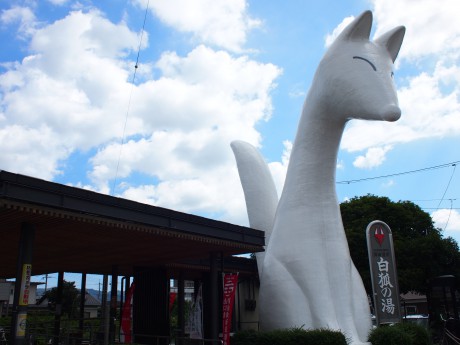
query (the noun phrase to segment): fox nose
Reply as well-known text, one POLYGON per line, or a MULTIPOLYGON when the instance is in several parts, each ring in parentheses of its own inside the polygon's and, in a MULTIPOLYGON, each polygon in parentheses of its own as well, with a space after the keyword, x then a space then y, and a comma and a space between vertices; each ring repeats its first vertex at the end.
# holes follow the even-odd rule
POLYGON ((392 104, 385 107, 385 108, 382 115, 383 120, 391 122, 397 121, 400 117, 401 115, 401 111, 399 107, 395 105, 392 104))

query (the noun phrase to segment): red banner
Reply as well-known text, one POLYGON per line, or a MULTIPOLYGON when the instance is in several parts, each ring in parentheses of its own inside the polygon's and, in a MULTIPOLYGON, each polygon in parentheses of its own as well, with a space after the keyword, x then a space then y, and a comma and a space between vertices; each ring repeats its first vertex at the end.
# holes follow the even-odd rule
POLYGON ((169 301, 169 312, 171 313, 173 306, 177 296, 177 293, 175 292, 170 292, 169 301))
POLYGON ((128 290, 126 295, 126 299, 123 306, 121 323, 122 335, 122 343, 131 343, 132 341, 131 318, 132 320, 131 314, 132 316, 131 310, 132 300, 135 286, 134 281, 128 290))
POLYGON ((235 294, 238 283, 238 274, 224 274, 223 289, 223 320, 222 335, 223 345, 230 345, 230 334, 231 328, 233 307, 235 298, 235 294))

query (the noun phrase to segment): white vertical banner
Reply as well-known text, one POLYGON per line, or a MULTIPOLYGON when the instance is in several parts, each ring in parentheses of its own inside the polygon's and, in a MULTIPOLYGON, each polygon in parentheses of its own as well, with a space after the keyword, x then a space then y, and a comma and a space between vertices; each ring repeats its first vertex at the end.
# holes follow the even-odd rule
POLYGON ((190 317, 190 339, 203 339, 203 319, 202 321, 203 316, 202 293, 202 285, 201 283, 197 294, 195 300, 190 317))
POLYGON ((392 323, 401 322, 400 299, 395 257, 391 230, 387 224, 377 220, 370 223, 366 230, 367 243, 374 301, 375 313, 377 325, 392 323))

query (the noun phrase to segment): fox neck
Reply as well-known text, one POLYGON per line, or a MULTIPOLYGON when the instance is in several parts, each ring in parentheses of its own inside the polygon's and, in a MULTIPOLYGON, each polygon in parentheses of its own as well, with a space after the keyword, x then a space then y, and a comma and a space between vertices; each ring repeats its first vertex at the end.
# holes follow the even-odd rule
POLYGON ((314 91, 310 91, 304 105, 296 137, 291 154, 284 188, 280 201, 280 208, 285 203, 291 206, 296 204, 303 207, 321 202, 329 203, 333 201, 337 204, 335 184, 335 176, 338 150, 346 122, 343 118, 332 113, 317 96, 314 91))

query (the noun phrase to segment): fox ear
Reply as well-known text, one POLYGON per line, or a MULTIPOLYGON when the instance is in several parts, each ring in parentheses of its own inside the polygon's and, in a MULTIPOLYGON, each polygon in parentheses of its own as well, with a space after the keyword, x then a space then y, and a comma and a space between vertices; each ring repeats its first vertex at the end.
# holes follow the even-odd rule
POLYGON ((390 55, 394 63, 396 59, 403 41, 405 33, 405 26, 399 26, 384 34, 375 40, 374 41, 375 43, 380 45, 386 48, 390 55))
POLYGON ((373 19, 371 11, 366 11, 352 21, 342 32, 338 37, 337 40, 368 40, 369 38, 373 19))

